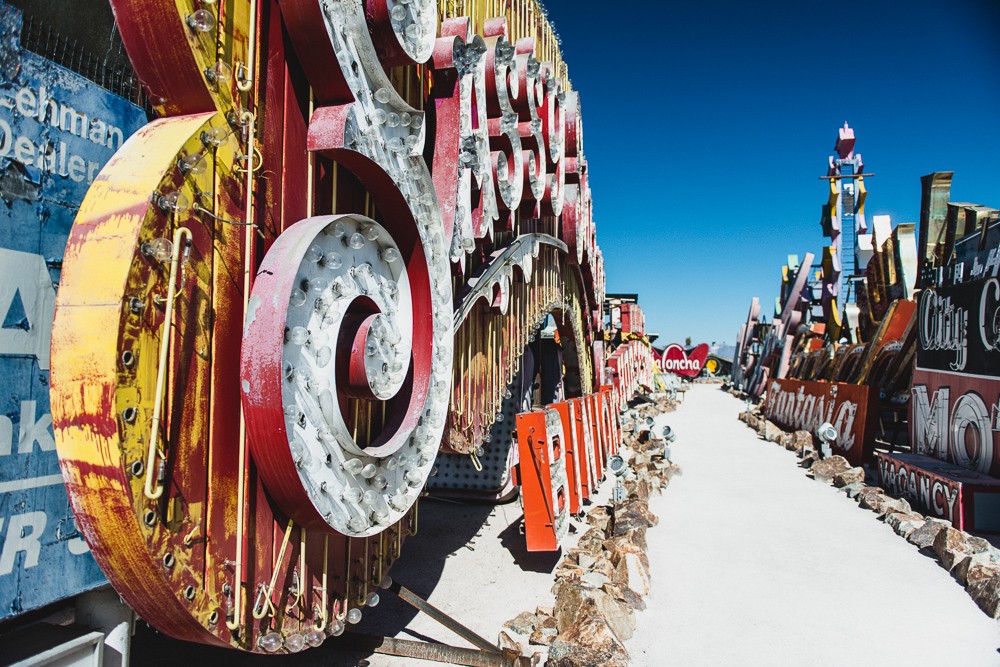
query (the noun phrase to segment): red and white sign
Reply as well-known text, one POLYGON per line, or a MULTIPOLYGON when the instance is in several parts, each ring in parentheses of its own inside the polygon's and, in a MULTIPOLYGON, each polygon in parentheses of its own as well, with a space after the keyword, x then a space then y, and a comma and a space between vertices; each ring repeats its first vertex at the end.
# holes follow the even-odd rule
POLYGON ((663 372, 675 374, 686 377, 696 377, 701 371, 708 356, 709 346, 703 343, 697 346, 688 354, 680 344, 672 344, 666 347, 661 355, 661 368, 663 372))

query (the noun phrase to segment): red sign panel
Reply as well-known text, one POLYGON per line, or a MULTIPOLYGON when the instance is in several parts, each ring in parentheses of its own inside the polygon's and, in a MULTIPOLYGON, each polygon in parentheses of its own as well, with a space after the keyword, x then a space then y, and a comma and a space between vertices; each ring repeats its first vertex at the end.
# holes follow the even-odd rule
POLYGON ((960 530, 1000 531, 1000 521, 995 510, 1000 502, 1000 480, 926 456, 915 454, 896 454, 892 455, 877 453, 880 483, 889 493, 907 498, 912 505, 928 515, 947 520, 960 530))
POLYGON ((910 404, 910 439, 915 452, 949 462, 967 469, 994 476, 1000 476, 1000 391, 1000 379, 990 378, 955 372, 925 370, 918 367, 915 371, 910 404))
POLYGON ((831 445, 834 452, 844 457, 854 466, 860 465, 869 454, 871 447, 869 441, 874 435, 874 422, 877 412, 874 402, 874 392, 864 385, 783 379, 770 381, 763 410, 766 417, 782 428, 789 431, 804 430, 815 433, 818 427, 826 422, 832 423, 838 433, 838 439, 831 445))
POLYGON ((688 354, 680 344, 671 344, 664 350, 661 359, 661 367, 664 372, 671 373, 686 377, 696 377, 701 371, 708 356, 709 346, 703 343, 697 346, 688 354))

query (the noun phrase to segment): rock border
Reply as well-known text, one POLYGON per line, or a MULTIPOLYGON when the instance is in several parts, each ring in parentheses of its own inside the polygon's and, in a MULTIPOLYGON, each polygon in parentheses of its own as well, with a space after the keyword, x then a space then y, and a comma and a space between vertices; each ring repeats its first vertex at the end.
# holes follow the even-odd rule
MULTIPOLYGON (((644 598, 649 594, 651 578, 647 553, 646 530, 658 524, 658 518, 650 511, 648 502, 651 495, 663 492, 681 468, 670 461, 670 450, 665 440, 651 440, 649 431, 634 433, 625 425, 620 455, 628 462, 631 473, 624 480, 625 500, 591 507, 585 518, 587 529, 574 547, 567 550, 555 568, 554 601, 552 607, 539 607, 533 612, 523 612, 506 623, 500 634, 500 646, 524 652, 525 639, 529 647, 546 648, 545 664, 551 667, 625 667, 630 664, 630 657, 624 645, 635 630, 635 613, 646 608, 644 598)), ((632 408, 640 420, 672 411, 676 405, 670 398, 638 398, 632 408)), ((613 485, 616 479, 608 477, 604 483, 613 485)))
POLYGON ((797 453, 801 459, 800 466, 810 471, 812 479, 836 486, 862 508, 874 512, 877 518, 891 527, 894 533, 917 547, 920 553, 933 558, 957 580, 982 611, 992 619, 1000 620, 1000 551, 985 539, 954 528, 949 521, 924 516, 913 510, 906 499, 893 497, 880 487, 867 485, 865 468, 851 466, 841 455, 821 458, 814 445, 812 434, 807 431, 786 432, 764 417, 758 409, 741 412, 738 418, 757 432, 761 439, 775 443, 797 453))

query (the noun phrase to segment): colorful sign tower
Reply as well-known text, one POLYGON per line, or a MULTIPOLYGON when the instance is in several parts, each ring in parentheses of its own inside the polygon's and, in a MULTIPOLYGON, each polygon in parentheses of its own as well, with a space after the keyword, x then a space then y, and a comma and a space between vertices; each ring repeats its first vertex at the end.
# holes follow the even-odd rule
POLYGON ((829 181, 829 201, 823 205, 821 222, 825 236, 831 239, 830 245, 823 251, 823 298, 824 314, 828 322, 833 325, 829 331, 831 338, 836 340, 843 336, 850 338, 858 319, 857 296, 859 288, 857 284, 864 267, 858 265, 858 237, 869 232, 864 210, 866 194, 864 179, 864 165, 860 154, 855 153, 855 131, 846 123, 839 131, 833 155, 829 156, 828 175, 819 177, 829 181))

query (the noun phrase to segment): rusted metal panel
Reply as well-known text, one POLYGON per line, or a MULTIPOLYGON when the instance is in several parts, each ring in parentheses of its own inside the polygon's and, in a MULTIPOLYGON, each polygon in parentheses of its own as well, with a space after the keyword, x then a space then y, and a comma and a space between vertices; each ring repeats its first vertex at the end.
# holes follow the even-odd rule
POLYGON ((94 588, 105 581, 78 528, 65 491, 55 449, 49 394, 49 347, 57 286, 61 281, 64 252, 72 221, 88 188, 111 155, 147 120, 141 109, 67 69, 21 48, 21 13, 0 2, 0 79, 0 193, 5 205, 0 208, 0 385, 4 390, 0 396, 0 620, 94 588))
POLYGON ((856 467, 869 459, 873 450, 874 430, 876 415, 874 393, 866 386, 841 383, 784 379, 770 381, 763 409, 765 416, 780 427, 789 431, 806 430, 814 434, 819 426, 826 422, 832 423, 838 434, 837 440, 832 445, 833 452, 841 455, 856 467))
POLYGON ((570 511, 570 494, 568 489, 566 436, 559 413, 555 410, 546 410, 517 415, 518 442, 520 453, 520 477, 525 515, 525 537, 528 551, 557 551, 568 530, 568 515, 570 511))

